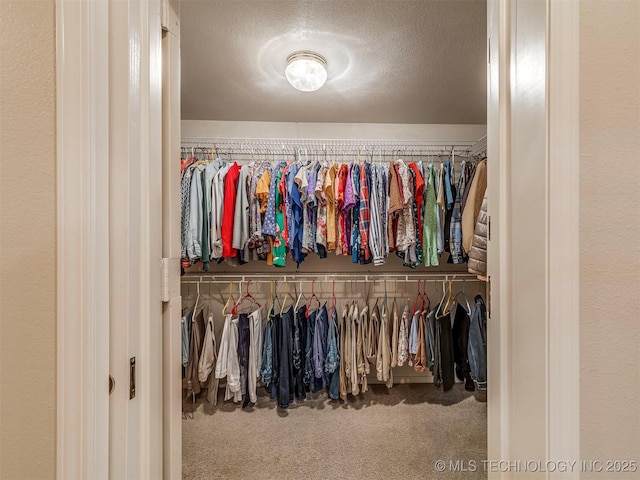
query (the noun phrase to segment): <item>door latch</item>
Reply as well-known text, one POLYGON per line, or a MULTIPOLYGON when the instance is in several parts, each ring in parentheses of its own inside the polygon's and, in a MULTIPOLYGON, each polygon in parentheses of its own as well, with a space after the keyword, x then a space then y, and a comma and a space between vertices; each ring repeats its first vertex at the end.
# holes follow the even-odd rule
POLYGON ((131 356, 130 361, 130 392, 129 390, 130 399, 134 399, 136 392, 135 385, 136 363, 136 358, 131 356))

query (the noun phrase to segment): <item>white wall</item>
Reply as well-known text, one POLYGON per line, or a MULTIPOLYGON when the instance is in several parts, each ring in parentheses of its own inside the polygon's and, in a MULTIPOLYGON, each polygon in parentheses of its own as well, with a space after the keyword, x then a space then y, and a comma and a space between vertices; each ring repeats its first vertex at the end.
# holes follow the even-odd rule
MULTIPOLYGON (((580 293, 581 300, 580 325, 581 402, 580 409, 581 435, 581 458, 589 460, 640 460, 640 158, 640 3, 636 0, 587 0, 580 3, 580 293)), ((638 478, 638 474, 583 474, 582 478, 638 478)))
POLYGON ((310 123, 215 121, 183 120, 181 126, 183 138, 202 137, 245 138, 292 138, 315 139, 358 139, 412 141, 441 141, 445 142, 466 141, 476 141, 486 134, 486 125, 431 125, 409 124, 372 124, 340 123, 310 123))
POLYGON ((55 4, 54 0, 30 1, 0 1, 0 307, 0 479, 48 479, 55 478, 56 444, 56 171, 55 4))

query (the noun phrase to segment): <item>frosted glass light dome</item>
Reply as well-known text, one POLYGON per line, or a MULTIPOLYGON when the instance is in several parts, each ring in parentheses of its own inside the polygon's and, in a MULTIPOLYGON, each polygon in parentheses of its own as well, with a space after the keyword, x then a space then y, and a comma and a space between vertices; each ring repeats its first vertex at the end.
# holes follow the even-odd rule
POLYGON ((285 70, 285 75, 290 84, 298 90, 305 92, 309 92, 317 90, 323 86, 327 79, 326 61, 323 57, 316 53, 307 51, 301 51, 290 54, 287 58, 287 66, 285 70))

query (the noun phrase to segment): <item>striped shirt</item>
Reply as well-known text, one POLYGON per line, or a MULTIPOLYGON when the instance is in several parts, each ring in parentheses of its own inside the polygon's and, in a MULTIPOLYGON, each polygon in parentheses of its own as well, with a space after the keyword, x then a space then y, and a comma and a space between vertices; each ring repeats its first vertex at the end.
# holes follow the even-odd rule
POLYGON ((360 170, 360 191, 359 195, 360 215, 359 219, 360 239, 362 248, 364 251, 364 256, 365 260, 370 260, 369 237, 370 215, 369 196, 370 174, 370 164, 364 164, 360 170))

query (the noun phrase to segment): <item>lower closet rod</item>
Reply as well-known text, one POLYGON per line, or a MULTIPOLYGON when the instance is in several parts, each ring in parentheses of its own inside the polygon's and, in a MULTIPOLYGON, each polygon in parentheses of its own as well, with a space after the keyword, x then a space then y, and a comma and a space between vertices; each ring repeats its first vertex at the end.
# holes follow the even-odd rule
POLYGON ((186 274, 180 282, 184 284, 198 283, 225 284, 231 281, 247 282, 248 281, 285 281, 310 283, 318 280, 328 282, 336 280, 360 283, 377 282, 388 280, 410 282, 408 281, 431 280, 437 281, 440 280, 458 282, 473 280, 477 280, 476 275, 464 273, 438 274, 383 274, 385 273, 351 274, 311 273, 301 275, 293 274, 272 275, 274 274, 248 274, 244 275, 232 274, 206 275, 186 274))

